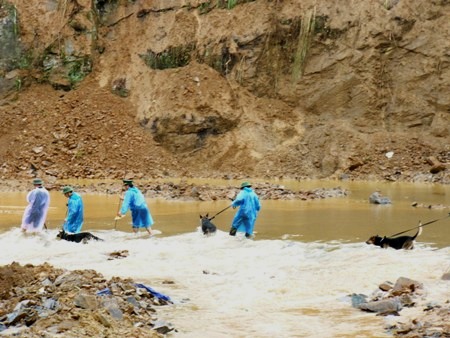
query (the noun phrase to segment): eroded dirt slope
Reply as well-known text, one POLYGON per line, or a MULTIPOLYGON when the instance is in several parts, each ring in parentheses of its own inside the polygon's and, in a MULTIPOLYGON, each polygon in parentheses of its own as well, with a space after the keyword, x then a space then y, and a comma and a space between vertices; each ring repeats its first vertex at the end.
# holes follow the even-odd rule
POLYGON ((351 1, 196 1, 28 1, 1 1, 2 33, 10 32, 9 45, 17 49, 17 53, 3 53, 0 87, 1 99, 0 171, 3 178, 53 177, 119 178, 126 175, 141 178, 168 176, 332 178, 428 181, 449 183, 450 141, 450 70, 450 6, 447 1, 418 1, 413 4, 401 0, 363 2, 351 1))

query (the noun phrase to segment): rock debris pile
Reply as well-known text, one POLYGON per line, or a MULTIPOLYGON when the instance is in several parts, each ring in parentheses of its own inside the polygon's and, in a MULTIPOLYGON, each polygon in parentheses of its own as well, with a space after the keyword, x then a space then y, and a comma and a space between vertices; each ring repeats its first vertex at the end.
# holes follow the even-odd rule
MULTIPOLYGON (((400 277, 394 284, 388 281, 380 284, 378 290, 374 292, 371 298, 361 294, 352 294, 351 299, 353 307, 369 312, 377 313, 377 315, 385 316, 389 315, 400 316, 400 311, 405 308, 410 307, 423 307, 423 312, 412 318, 399 320, 396 324, 390 325, 385 328, 396 337, 405 337, 409 338, 422 337, 450 337, 450 324, 448 320, 450 313, 450 305, 448 300, 440 302, 426 301, 426 292, 422 283, 405 277, 400 277)), ((441 279, 450 279, 450 275, 446 274, 441 279)))
POLYGON ((59 336, 70 337, 160 337, 166 333, 175 330, 170 324, 158 319, 156 313, 156 307, 171 304, 170 298, 156 292, 142 284, 136 284, 132 280, 115 277, 107 281, 103 276, 93 270, 73 271, 57 269, 46 263, 42 265, 35 266, 28 264, 24 266, 17 263, 0 267, 0 330, 1 334, 29 337, 59 336))
MULTIPOLYGON (((135 181, 136 186, 140 189, 147 198, 159 198, 167 200, 198 201, 226 200, 235 198, 240 188, 231 185, 225 186, 189 183, 185 180, 178 183, 168 182, 157 182, 135 181)), ((262 200, 308 200, 338 197, 346 197, 349 193, 347 190, 340 187, 328 188, 317 188, 310 190, 293 190, 279 184, 263 183, 254 183, 252 187, 262 200)), ((76 184, 72 185, 77 192, 86 193, 117 194, 121 194, 122 190, 121 180, 113 183, 104 182, 81 185, 76 184)), ((26 191, 30 189, 30 182, 10 180, 5 180, 0 188, 3 191, 26 191)), ((57 183, 47 182, 45 185, 49 191, 61 191, 65 183, 57 183)))

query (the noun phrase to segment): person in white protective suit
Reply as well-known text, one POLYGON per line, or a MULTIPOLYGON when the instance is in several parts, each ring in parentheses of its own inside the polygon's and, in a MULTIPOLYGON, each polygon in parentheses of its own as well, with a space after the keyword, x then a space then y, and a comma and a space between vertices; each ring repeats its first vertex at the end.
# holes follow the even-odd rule
POLYGON ((27 200, 28 204, 24 212, 22 220, 21 228, 23 232, 38 232, 42 231, 45 226, 45 223, 50 203, 50 196, 48 191, 43 185, 42 179, 37 178, 33 180, 34 189, 28 193, 27 200))

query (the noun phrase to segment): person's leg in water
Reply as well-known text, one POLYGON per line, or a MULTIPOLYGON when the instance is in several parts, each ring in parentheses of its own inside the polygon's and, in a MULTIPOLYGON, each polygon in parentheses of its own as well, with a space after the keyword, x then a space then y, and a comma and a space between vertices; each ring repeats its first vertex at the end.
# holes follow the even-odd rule
POLYGON ((242 223, 242 218, 240 217, 236 217, 235 215, 235 218, 233 220, 232 225, 230 229, 229 235, 231 236, 235 236, 242 223))
POLYGON ((147 210, 145 209, 134 209, 133 211, 132 209, 132 214, 133 230, 135 234, 138 234, 140 228, 144 228, 150 236, 153 236, 153 232, 151 230, 151 219, 149 218, 149 214, 147 210), (144 224, 148 224, 149 225, 144 225, 144 224))
POLYGON ((244 222, 245 228, 245 237, 249 239, 253 239, 254 238, 253 231, 254 227, 255 219, 246 218, 244 222))
POLYGON ((152 233, 151 227, 147 226, 149 227, 145 227, 146 230, 150 236, 153 236, 153 231, 152 233))

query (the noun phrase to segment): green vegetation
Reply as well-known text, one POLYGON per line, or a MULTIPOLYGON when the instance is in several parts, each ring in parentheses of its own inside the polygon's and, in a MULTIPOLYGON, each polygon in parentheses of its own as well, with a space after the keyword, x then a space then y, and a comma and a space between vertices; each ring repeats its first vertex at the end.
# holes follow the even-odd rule
POLYGON ((199 7, 199 13, 200 15, 205 14, 212 10, 215 6, 216 5, 212 5, 212 0, 208 0, 208 1, 201 3, 199 7))
POLYGON ((91 61, 89 57, 83 57, 73 60, 63 62, 68 70, 68 77, 72 87, 84 79, 86 75, 90 73, 92 69, 91 61))
POLYGON ((227 3, 227 9, 229 9, 229 10, 235 7, 238 1, 239 0, 228 0, 227 3))
POLYGON ((11 6, 11 15, 14 23, 13 27, 14 35, 16 38, 18 37, 20 32, 19 31, 19 27, 17 17, 17 9, 13 6, 11 6))
POLYGON ((292 74, 294 82, 298 81, 303 75, 310 46, 312 35, 315 31, 316 14, 315 7, 314 10, 307 12, 305 16, 301 21, 299 34, 298 38, 296 51, 294 55, 294 60, 292 70, 292 74))
POLYGON ((145 54, 139 56, 145 61, 146 65, 153 69, 157 69, 161 70, 166 69, 182 67, 186 66, 190 62, 191 58, 191 53, 195 48, 195 44, 189 44, 185 46, 168 47, 169 48, 159 53, 156 53, 150 50, 145 54))
POLYGON ((75 87, 75 85, 84 79, 92 70, 92 61, 89 55, 78 56, 72 55, 66 55, 63 48, 59 47, 61 42, 57 41, 50 45, 42 52, 37 61, 40 67, 43 76, 38 80, 44 82, 49 82, 54 86, 58 87, 62 86, 64 90, 69 90, 75 87), (62 85, 60 81, 56 84, 52 82, 52 79, 58 79, 65 78, 69 85, 62 85))
POLYGON ((21 53, 15 63, 15 66, 19 69, 29 69, 32 67, 33 63, 33 56, 31 52, 30 51, 26 51, 21 53))
POLYGON ((22 80, 20 78, 16 78, 15 81, 15 87, 16 91, 20 91, 22 87, 22 80))

